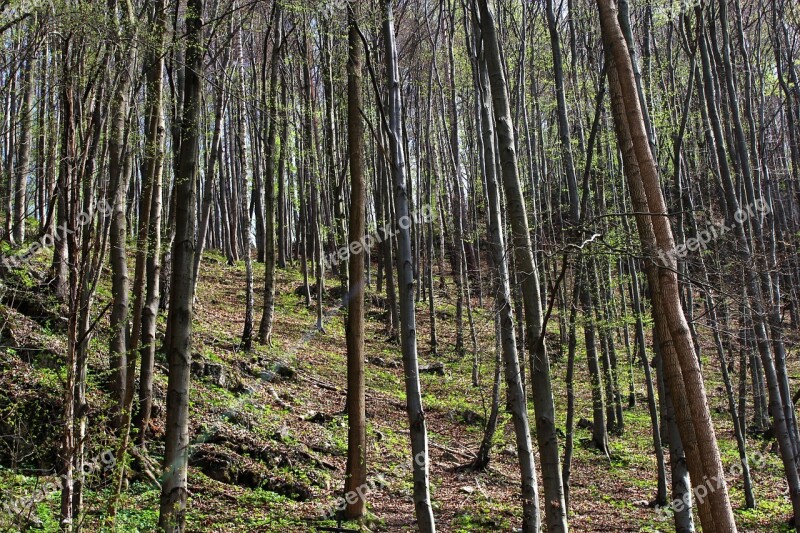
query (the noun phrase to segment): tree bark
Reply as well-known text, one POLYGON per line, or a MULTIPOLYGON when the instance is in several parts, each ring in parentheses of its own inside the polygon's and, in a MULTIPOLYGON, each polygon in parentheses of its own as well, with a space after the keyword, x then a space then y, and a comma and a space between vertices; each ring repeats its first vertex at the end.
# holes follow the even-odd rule
POLYGON ((202 26, 203 0, 188 0, 186 15, 186 61, 184 69, 183 114, 180 126, 181 139, 176 178, 176 194, 183 201, 176 203, 176 226, 172 252, 173 259, 166 343, 169 366, 164 466, 160 504, 159 527, 167 533, 185 532, 187 501, 187 474, 189 447, 188 417, 189 413, 189 393, 191 358, 191 339, 194 291, 193 269, 195 249, 194 230, 196 215, 195 186, 198 168, 199 121, 203 47, 202 26))
POLYGON ((386 72, 388 83, 388 130, 392 180, 394 184, 395 216, 398 250, 396 266, 400 301, 400 336, 406 388, 407 412, 409 421, 413 464, 413 497, 418 528, 421 533, 435 533, 435 526, 429 491, 429 456, 426 425, 424 416, 418 370, 413 268, 409 224, 409 194, 404 151, 402 145, 402 118, 400 98, 401 91, 394 29, 393 0, 387 0, 384 5, 383 37, 385 50, 386 72))

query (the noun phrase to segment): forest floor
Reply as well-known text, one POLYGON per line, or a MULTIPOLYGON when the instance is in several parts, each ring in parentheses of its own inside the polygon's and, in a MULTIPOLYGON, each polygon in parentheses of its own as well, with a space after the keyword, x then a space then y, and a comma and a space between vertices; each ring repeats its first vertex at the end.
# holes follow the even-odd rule
MULTIPOLYGON (((316 331, 316 313, 296 291, 303 282, 297 269, 279 270, 273 347, 256 345, 250 353, 238 351, 245 306, 243 263, 231 267, 213 251, 205 256, 198 288, 193 343, 196 377, 192 379, 190 433, 195 444, 190 458, 188 532, 301 532, 336 523, 318 521, 324 510, 331 509, 342 492, 347 438, 344 313, 331 293, 325 298, 325 332, 316 331)), ((475 308, 481 387, 471 386, 472 359, 469 332, 465 331, 466 356, 454 357, 455 301, 440 290, 436 299, 440 348, 438 357, 429 357, 427 303, 418 303, 418 338, 421 365, 443 362, 445 373, 420 375, 431 453, 431 493, 439 532, 513 531, 520 526, 519 474, 510 415, 502 408, 490 466, 484 473, 461 470, 478 449, 489 407, 494 367, 494 326, 490 311, 475 308)), ((4 499, 30 511, 24 523, 0 511, 0 530, 57 531, 59 491, 43 491, 41 502, 31 496, 52 477, 63 397, 65 333, 59 313, 34 312, 23 291, 36 292, 40 277, 34 272, 0 284, 0 365, 0 486, 4 499)), ((673 532, 672 524, 647 505, 656 492, 656 466, 641 367, 634 367, 636 407, 624 410, 625 434, 610 437, 611 461, 583 444, 590 435, 587 429, 576 429, 570 499, 570 527, 574 532, 673 532)), ((410 476, 402 469, 410 456, 400 347, 386 340, 382 310, 369 288, 366 329, 366 366, 369 479, 381 474, 387 483, 367 495, 369 515, 362 525, 372 531, 414 531, 410 476)), ((771 440, 748 439, 751 452, 762 451, 767 459, 752 470, 757 507, 745 510, 741 476, 729 473, 727 480, 740 532, 780 532, 791 512, 780 462, 771 440)), ((87 458, 115 448, 108 421, 112 401, 108 392, 107 317, 102 318, 92 339, 88 382, 89 414, 87 458)), ((708 345, 703 351, 704 375, 726 473, 739 461, 716 357, 708 345)), ((153 531, 157 522, 159 491, 143 477, 133 481, 123 495, 117 520, 118 532, 153 531)), ((101 472, 87 481, 84 530, 100 532, 111 492, 108 475, 101 472)), ((164 354, 157 355, 156 412, 148 454, 155 464, 161 463, 166 377, 164 354)), ((576 363, 576 419, 591 418, 591 400, 584 348, 579 342, 576 363)), ((558 424, 563 432, 566 413, 565 360, 555 360, 552 366, 558 424)), ((107 273, 101 280, 94 309, 103 310, 111 297, 107 273)), ((255 265, 256 327, 260 316, 263 265, 255 265)), ((624 344, 620 341, 620 389, 627 396, 628 378, 624 344)), ((558 352, 555 318, 550 325, 550 352, 558 352)), ((48 260, 43 253, 36 261, 41 273, 48 260)), ((791 345, 792 376, 796 368, 796 349, 791 345)), ((158 334, 163 337, 163 315, 158 334)), ((330 278, 328 288, 339 284, 330 278)))

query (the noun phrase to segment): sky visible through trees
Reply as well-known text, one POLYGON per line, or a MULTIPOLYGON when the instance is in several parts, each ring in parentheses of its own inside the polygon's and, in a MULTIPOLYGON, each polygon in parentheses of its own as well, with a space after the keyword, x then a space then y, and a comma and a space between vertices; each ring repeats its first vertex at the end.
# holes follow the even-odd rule
POLYGON ((8 0, 0 3, 0 393, 0 529, 52 531, 369 531, 790 531, 800 522, 800 434, 797 421, 800 321, 800 9, 794 0, 110 0, 8 0))

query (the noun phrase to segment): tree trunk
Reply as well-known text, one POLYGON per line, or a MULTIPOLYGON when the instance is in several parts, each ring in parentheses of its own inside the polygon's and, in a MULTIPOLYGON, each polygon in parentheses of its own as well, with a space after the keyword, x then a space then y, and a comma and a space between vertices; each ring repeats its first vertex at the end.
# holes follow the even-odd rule
MULTIPOLYGON (((521 478, 521 495, 523 502, 523 532, 537 532, 540 528, 540 518, 538 490, 525 391, 522 384, 511 302, 507 253, 504 236, 499 185, 496 170, 496 158, 494 146, 494 125, 491 120, 492 114, 492 96, 496 94, 499 85, 505 85, 502 78, 490 88, 487 56, 498 53, 498 45, 494 31, 492 15, 483 3, 481 9, 482 27, 486 44, 485 57, 479 57, 479 91, 485 167, 489 214, 489 227, 492 263, 496 272, 495 310, 499 324, 497 328, 503 356, 509 401, 512 411, 521 478)), ((494 111, 499 119, 498 107, 503 108, 495 103, 494 111)), ((499 61, 495 58, 491 66, 498 67, 499 61)), ((520 214, 512 212, 511 217, 520 214)))
POLYGON ((429 491, 429 457, 426 424, 423 410, 418 368, 413 270, 413 262, 411 248, 409 209, 409 194, 404 151, 402 147, 402 117, 400 99, 401 91, 394 31, 393 0, 386 0, 384 7, 383 33, 389 100, 388 111, 389 131, 386 132, 389 138, 391 170, 394 185, 395 221, 397 228, 398 255, 396 264, 400 299, 400 336, 405 379, 408 417, 409 421, 413 464, 413 497, 418 527, 421 533, 435 533, 435 526, 429 491))
POLYGON ((145 160, 146 179, 150 180, 152 189, 149 223, 146 229, 148 236, 146 275, 147 280, 145 300, 142 312, 140 356, 141 360, 139 395, 139 409, 134 423, 138 429, 137 444, 143 445, 146 439, 152 409, 153 377, 156 341, 156 327, 160 295, 159 284, 160 280, 162 187, 162 178, 164 153, 163 78, 164 62, 163 53, 166 25, 165 0, 155 0, 152 24, 157 37, 151 63, 147 71, 147 120, 145 160))
MULTIPOLYGON (((355 491, 366 483, 367 471, 366 456, 367 452, 364 361, 364 295, 365 287, 364 272, 366 251, 362 245, 366 230, 366 183, 364 173, 364 125, 361 117, 362 99, 361 91, 362 81, 362 46, 359 35, 358 22, 361 12, 361 2, 356 2, 348 12, 348 33, 349 59, 347 67, 348 81, 348 149, 351 184, 349 238, 351 253, 348 263, 349 291, 345 297, 348 307, 346 329, 347 361, 348 452, 345 479, 345 494, 355 491)), ((366 498, 360 497, 354 502, 347 501, 346 517, 351 520, 361 517, 366 509, 366 498)))
MULTIPOLYGON (((258 341, 263 344, 271 344, 275 296, 275 216, 276 206, 275 193, 276 139, 279 122, 277 110, 277 93, 279 81, 279 70, 282 59, 283 35, 282 31, 283 19, 281 6, 276 4, 273 22, 273 26, 276 31, 271 62, 270 82, 266 108, 269 119, 268 132, 264 159, 265 163, 264 181, 265 197, 265 232, 264 255, 265 272, 264 291, 264 305, 258 333, 258 341)), ((285 157, 287 139, 284 136, 281 140, 280 153, 280 160, 285 157)), ((282 180, 283 176, 277 175, 278 179, 282 180)), ((267 73, 263 73, 264 79, 267 73)))
MULTIPOLYGON (((715 434, 711 419, 702 377, 685 316, 681 307, 674 259, 670 252, 676 248, 668 219, 661 214, 666 214, 666 208, 658 179, 657 169, 651 152, 640 106, 630 59, 625 41, 616 18, 616 9, 610 0, 597 0, 604 43, 613 57, 618 76, 618 87, 624 97, 625 115, 648 204, 649 212, 657 214, 651 218, 658 249, 665 254, 670 254, 665 268, 659 268, 659 279, 662 296, 662 307, 680 363, 704 474, 716 482, 716 490, 709 492, 708 498, 717 531, 736 531, 715 434)), ((695 484, 706 483, 705 479, 694 479, 695 484)))
POLYGON ((176 178, 176 194, 183 201, 176 203, 176 226, 172 252, 173 259, 166 345, 169 364, 169 375, 168 379, 164 469, 160 502, 159 527, 167 533, 185 532, 187 500, 187 473, 189 449, 189 433, 188 429, 191 344, 194 290, 193 270, 195 249, 194 232, 196 213, 195 187, 198 165, 200 99, 203 58, 202 18, 203 0, 188 0, 186 15, 186 63, 184 68, 183 113, 181 124, 181 139, 176 178))
POLYGON ((525 324, 525 339, 531 360, 530 390, 533 394, 537 439, 541 456, 548 531, 567 531, 566 510, 555 422, 555 417, 549 363, 544 344, 543 321, 538 273, 538 269, 534 260, 525 203, 519 179, 514 135, 499 44, 495 28, 494 13, 490 10, 487 0, 479 0, 488 74, 491 88, 499 149, 499 157, 508 213, 512 228, 515 266, 521 277, 525 324))

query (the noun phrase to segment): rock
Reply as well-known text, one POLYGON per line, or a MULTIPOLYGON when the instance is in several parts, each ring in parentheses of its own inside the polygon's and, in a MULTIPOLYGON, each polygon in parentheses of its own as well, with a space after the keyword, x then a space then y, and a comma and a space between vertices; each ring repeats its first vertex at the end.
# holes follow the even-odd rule
POLYGON ((592 428, 592 422, 585 418, 580 418, 577 424, 577 428, 591 430, 592 428))
POLYGON ((208 378, 208 381, 220 387, 225 387, 227 383, 226 373, 222 364, 203 361, 204 360, 194 360, 191 364, 191 375, 196 378, 208 378))
POLYGON ((256 391, 257 390, 252 387, 247 385, 243 385, 238 391, 241 395, 252 396, 256 391))
POLYGON ((429 365, 426 365, 419 367, 419 372, 422 373, 444 376, 445 374, 444 368, 444 364, 440 362, 436 362, 429 365))
POLYGON ((283 381, 290 381, 296 379, 296 370, 284 363, 278 362, 273 365, 270 369, 261 371, 258 376, 260 379, 269 383, 275 383, 283 381))
POLYGON ((333 420, 334 416, 323 412, 311 411, 305 418, 305 420, 314 423, 325 424, 333 420))
POLYGON ((460 487, 459 491, 467 494, 471 494, 474 493, 475 489, 474 487, 470 486, 462 486, 464 487, 460 487))
POLYGON ((229 422, 252 430, 253 422, 250 416, 246 413, 242 411, 236 410, 230 410, 223 413, 223 417, 229 422))
POLYGON ((215 363, 205 363, 204 375, 208 378, 210 382, 220 387, 225 387, 227 382, 226 373, 223 365, 215 363))
POLYGON ((290 434, 288 426, 281 426, 277 431, 273 432, 270 437, 274 440, 281 442, 286 442, 290 434))
POLYGON ((467 409, 461 413, 461 417, 464 423, 469 424, 467 425, 472 425, 477 423, 482 424, 484 419, 481 415, 474 411, 469 409, 467 409))
POLYGON ((304 484, 283 479, 279 475, 271 474, 260 464, 220 446, 206 444, 190 457, 190 465, 198 468, 208 477, 222 483, 250 488, 262 488, 299 501, 305 501, 311 498, 312 492, 310 488, 304 484))
POLYGON ((320 468, 335 470, 336 467, 316 458, 304 447, 277 445, 272 441, 260 441, 243 434, 229 435, 222 431, 210 436, 207 442, 198 446, 195 453, 189 457, 190 466, 197 467, 207 476, 220 482, 252 488, 262 488, 299 501, 308 501, 313 495, 311 484, 321 486, 324 480, 309 469, 308 479, 302 481, 291 479, 291 474, 287 475, 281 470, 287 468, 292 469, 296 464, 308 462, 320 468))
POLYGON ((283 363, 275 363, 274 371, 277 375, 286 380, 293 380, 296 376, 296 372, 294 369, 283 363))
POLYGON ((384 368, 389 368, 393 369, 398 368, 402 365, 396 361, 388 361, 380 357, 375 357, 367 360, 377 366, 384 368))
MULTIPOLYGON (((237 484, 240 467, 244 461, 242 457, 237 454, 216 446, 203 445, 200 449, 190 456, 189 461, 190 466, 198 467, 205 475, 217 481, 227 484, 237 484)), ((252 481, 252 475, 249 480, 252 481)))
POLYGON ((204 367, 205 365, 203 361, 197 360, 192 360, 191 365, 190 372, 193 377, 198 378, 203 377, 204 373, 204 367))

